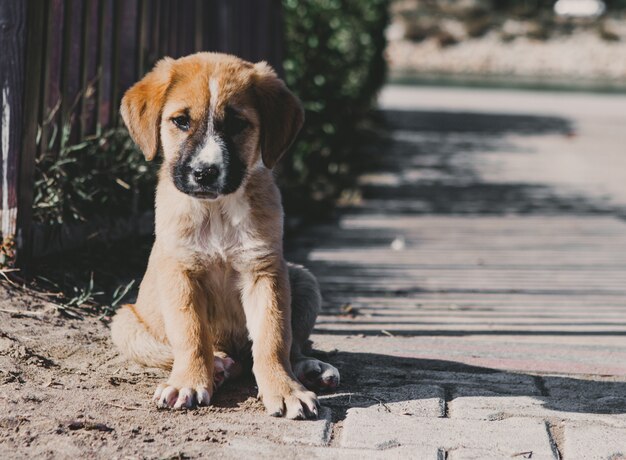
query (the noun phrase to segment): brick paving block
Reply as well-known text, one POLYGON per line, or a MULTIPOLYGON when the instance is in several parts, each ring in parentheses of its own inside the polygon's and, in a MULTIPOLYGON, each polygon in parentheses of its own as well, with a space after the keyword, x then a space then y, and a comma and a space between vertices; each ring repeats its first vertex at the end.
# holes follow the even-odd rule
POLYGON ((445 398, 443 388, 438 386, 412 384, 389 388, 373 388, 365 393, 356 393, 352 400, 354 406, 360 407, 362 402, 372 411, 392 413, 400 415, 411 415, 423 417, 440 417, 444 416, 445 410, 445 398), (359 396, 365 400, 359 402, 359 396))
POLYGON ((280 435, 280 440, 285 443, 294 444, 300 443, 314 445, 327 445, 330 439, 332 425, 331 416, 331 410, 326 407, 321 407, 318 420, 311 420, 294 422, 286 419, 279 419, 280 427, 278 432, 280 435))
POLYGON ((325 400, 331 401, 336 399, 344 402, 348 399, 350 407, 357 407, 368 410, 373 414, 380 412, 401 415, 411 415, 423 417, 443 417, 445 412, 445 406, 444 389, 440 386, 412 384, 395 387, 377 387, 373 386, 362 392, 346 393, 337 393, 321 396, 320 401, 323 405, 325 400))
POLYGON ((592 421, 615 426, 626 426, 626 410, 622 409, 621 413, 609 414, 601 406, 591 407, 579 396, 566 399, 547 396, 511 396, 504 392, 499 394, 484 390, 473 389, 473 395, 465 389, 464 396, 459 397, 453 392, 452 399, 448 404, 448 415, 453 418, 487 420, 498 420, 510 417, 532 417, 544 419, 554 419, 592 421))
POLYGON ((348 409, 341 438, 341 447, 379 449, 392 445, 401 446, 415 446, 442 449, 449 452, 460 449, 491 452, 494 457, 508 458, 521 452, 533 452, 533 459, 553 459, 553 453, 545 424, 541 421, 524 418, 511 418, 499 421, 466 420, 443 418, 427 418, 381 413, 374 415, 367 409, 348 409))
POLYGON ((394 414, 420 416, 423 417, 443 417, 445 414, 445 396, 443 387, 428 385, 407 385, 390 389, 378 389, 375 393, 380 400, 384 402, 384 405, 380 404, 375 408, 379 411, 389 411, 394 414))
POLYGON ((535 397, 523 396, 507 396, 503 394, 500 395, 486 391, 479 391, 477 396, 471 396, 455 397, 453 393, 453 399, 448 402, 448 413, 451 418, 455 418, 473 420, 501 420, 512 416, 527 417, 547 417, 549 412, 543 409, 542 401, 535 397))
MULTIPOLYGON (((446 460, 503 460, 503 457, 501 453, 483 449, 471 449, 459 448, 461 449, 456 449, 446 452, 446 460)), ((515 452, 506 457, 515 460, 532 459, 539 458, 534 451, 521 451, 519 452, 515 452)))
POLYGON ((597 425, 590 425, 579 423, 566 423, 564 431, 564 439, 562 447, 563 457, 569 459, 604 460, 620 460, 626 458, 626 428, 620 428, 597 425))
POLYGON ((438 450, 434 448, 409 446, 398 446, 376 451, 364 449, 336 448, 332 447, 288 446, 277 444, 261 439, 239 437, 232 440, 229 445, 219 451, 219 458, 228 458, 239 459, 244 458, 267 459, 285 458, 306 459, 318 459, 359 460, 366 459, 370 460, 405 459, 438 460, 438 450))

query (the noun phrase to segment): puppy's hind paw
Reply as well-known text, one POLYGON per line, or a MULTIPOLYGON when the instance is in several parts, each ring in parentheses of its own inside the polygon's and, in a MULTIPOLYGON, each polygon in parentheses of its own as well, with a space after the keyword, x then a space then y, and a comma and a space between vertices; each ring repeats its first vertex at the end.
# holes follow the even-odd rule
POLYGON ((207 387, 199 386, 195 388, 187 387, 178 388, 170 385, 162 384, 157 387, 153 399, 159 408, 187 409, 199 406, 206 406, 210 404, 211 396, 210 390, 207 387))
POLYGON ((232 377, 236 377, 239 371, 239 367, 235 361, 227 355, 223 357, 215 355, 214 360, 214 388, 218 388, 227 380, 232 377))
POLYGON ((337 388, 340 382, 340 375, 338 370, 333 366, 329 364, 313 358, 305 358, 294 363, 293 369, 300 382, 308 389, 312 391, 319 392, 331 391, 337 388))

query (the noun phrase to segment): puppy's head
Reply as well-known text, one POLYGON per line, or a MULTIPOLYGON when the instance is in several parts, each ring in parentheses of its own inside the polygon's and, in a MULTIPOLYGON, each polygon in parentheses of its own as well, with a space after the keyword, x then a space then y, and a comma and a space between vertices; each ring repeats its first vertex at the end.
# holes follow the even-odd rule
POLYGON ((263 167, 272 168, 293 142, 303 123, 304 115, 300 102, 286 87, 269 65, 264 62, 253 64, 232 56, 216 53, 199 53, 175 60, 166 58, 158 63, 153 70, 126 92, 121 105, 121 115, 132 137, 149 160, 153 159, 159 150, 163 152, 164 168, 178 190, 195 198, 212 199, 237 191, 252 168, 263 167))

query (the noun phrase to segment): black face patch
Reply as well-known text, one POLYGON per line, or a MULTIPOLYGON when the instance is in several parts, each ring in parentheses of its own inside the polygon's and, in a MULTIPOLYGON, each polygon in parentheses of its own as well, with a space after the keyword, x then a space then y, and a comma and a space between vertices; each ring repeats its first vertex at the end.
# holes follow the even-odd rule
POLYGON ((242 159, 240 148, 240 137, 245 137, 245 130, 250 126, 230 110, 226 110, 225 118, 221 124, 222 126, 216 126, 217 135, 225 142, 226 150, 224 159, 226 175, 224 185, 223 194, 229 194, 235 192, 240 186, 246 174, 247 170, 246 165, 242 159))
POLYGON ((222 154, 221 163, 215 165, 199 164, 196 158, 204 148, 207 140, 207 121, 208 114, 194 124, 195 128, 181 145, 177 161, 172 165, 171 174, 176 188, 186 194, 199 198, 215 198, 220 195, 225 195, 235 192, 241 185, 246 175, 247 169, 246 165, 242 158, 241 145, 245 139, 246 133, 250 125, 246 120, 238 116, 234 112, 227 110, 223 119, 214 121, 212 137, 222 146, 222 154), (193 178, 196 168, 214 166, 220 169, 214 183, 201 185, 193 178))

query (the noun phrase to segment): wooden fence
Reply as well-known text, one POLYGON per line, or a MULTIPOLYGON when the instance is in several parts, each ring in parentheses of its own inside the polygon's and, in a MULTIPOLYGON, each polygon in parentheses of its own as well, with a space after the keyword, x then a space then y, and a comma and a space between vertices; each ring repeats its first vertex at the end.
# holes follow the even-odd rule
POLYGON ((280 71, 282 31, 280 0, 0 0, 0 103, 2 123, 0 129, 0 190, 2 246, 0 264, 11 263, 17 253, 20 260, 28 260, 32 251, 31 225, 35 158, 43 147, 49 152, 57 152, 63 142, 74 143, 118 122, 118 106, 123 92, 162 56, 179 57, 199 50, 212 50, 232 53, 253 61, 267 59, 280 71))

